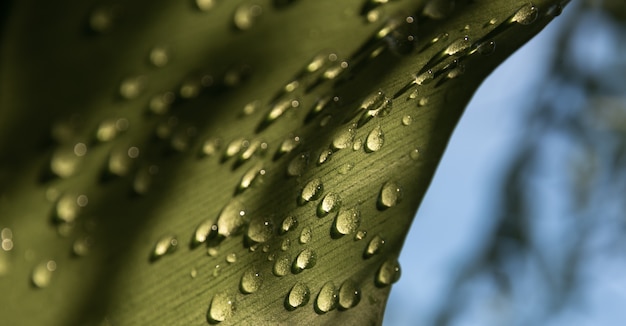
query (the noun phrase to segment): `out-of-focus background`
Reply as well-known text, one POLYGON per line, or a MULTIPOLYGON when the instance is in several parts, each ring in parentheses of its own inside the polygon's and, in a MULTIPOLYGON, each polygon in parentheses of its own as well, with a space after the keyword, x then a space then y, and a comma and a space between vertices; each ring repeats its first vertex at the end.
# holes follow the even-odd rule
POLYGON ((580 0, 571 2, 554 22, 495 71, 483 84, 466 110, 416 217, 400 259, 403 277, 392 288, 383 325, 623 325, 626 321, 626 0, 580 0))

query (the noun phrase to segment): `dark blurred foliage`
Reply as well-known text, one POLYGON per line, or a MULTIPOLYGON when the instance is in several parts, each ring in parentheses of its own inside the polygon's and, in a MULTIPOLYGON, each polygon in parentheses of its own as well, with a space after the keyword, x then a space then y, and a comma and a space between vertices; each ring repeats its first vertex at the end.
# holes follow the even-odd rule
MULTIPOLYGON (((622 261, 626 250, 626 0, 588 0, 572 2, 565 10, 570 11, 555 43, 550 69, 537 94, 530 93, 524 123, 526 129, 519 138, 515 155, 505 169, 495 202, 492 230, 476 256, 456 275, 445 303, 435 318, 435 325, 448 325, 463 320, 482 304, 490 307, 494 325, 542 325, 567 310, 585 309, 597 280, 602 278, 608 261, 622 261)), ((625 275, 620 283, 626 284, 625 275)))

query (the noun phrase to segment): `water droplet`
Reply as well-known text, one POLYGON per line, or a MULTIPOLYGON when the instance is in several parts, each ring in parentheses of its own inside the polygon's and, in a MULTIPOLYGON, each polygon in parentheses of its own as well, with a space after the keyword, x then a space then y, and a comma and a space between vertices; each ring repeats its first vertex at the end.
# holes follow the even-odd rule
MULTIPOLYGON (((1 232, 0 231, 1 241, 1 247, 3 251, 10 251, 12 250, 14 246, 13 237, 13 233, 11 229, 7 228, 3 228, 1 232)), ((1 267, 0 269, 0 275, 4 274, 1 271, 1 267)))
POLYGON ((409 152, 409 155, 412 160, 417 161, 420 159, 421 155, 419 149, 415 148, 409 152))
POLYGON ((301 194, 299 198, 299 205, 303 205, 311 201, 317 200, 323 192, 323 184, 320 178, 312 178, 303 188, 301 194))
POLYGON ((356 151, 360 150, 361 149, 363 145, 363 141, 360 139, 356 139, 354 142, 353 146, 353 150, 356 151))
POLYGON ((249 144, 249 142, 243 138, 236 138, 227 144, 223 155, 223 159, 224 161, 236 155, 244 148, 249 144))
POLYGON ((112 8, 101 7, 95 9, 90 13, 89 20, 89 26, 92 31, 98 33, 103 33, 107 31, 112 27, 114 19, 114 13, 112 8))
POLYGON ((157 47, 152 48, 149 54, 149 60, 152 65, 156 67, 163 67, 167 65, 169 61, 170 57, 169 50, 166 48, 161 46, 157 46, 157 47))
POLYGON ((379 209, 384 209, 392 207, 399 203, 402 198, 402 189, 397 183, 393 182, 386 182, 382 187, 379 196, 378 201, 378 205, 379 209))
POLYGON ((246 222, 246 210, 244 205, 240 202, 234 199, 224 206, 219 215, 217 220, 218 232, 221 236, 227 237, 233 234, 238 233, 246 222))
POLYGON ((354 241, 358 241, 362 240, 367 236, 367 232, 364 230, 360 230, 358 231, 357 231, 354 237, 354 241))
POLYGON ((205 12, 210 10, 217 4, 218 0, 195 0, 196 5, 199 10, 205 12))
POLYGON ((385 240, 379 235, 375 235, 369 242, 365 250, 364 254, 364 258, 369 258, 377 254, 381 251, 385 244, 385 240))
POLYGON ((222 268, 222 266, 218 264, 214 266, 214 268, 211 274, 212 274, 213 277, 217 277, 221 274, 222 268))
POLYGON ((139 169, 136 173, 133 179, 133 185, 132 185, 134 193, 138 195, 143 195, 147 193, 152 185, 152 180, 153 176, 157 174, 159 170, 158 166, 154 165, 150 165, 150 166, 139 169))
POLYGON ((207 318, 211 323, 222 322, 229 318, 233 316, 236 310, 236 306, 235 299, 226 292, 219 292, 213 296, 207 315, 207 318))
POLYGON ((384 141, 384 134, 381 127, 377 126, 371 130, 366 139, 365 146, 366 153, 367 152, 374 152, 379 150, 382 148, 384 141))
POLYGON ((318 99, 313 106, 305 118, 305 122, 309 122, 332 105, 338 103, 340 99, 338 96, 327 95, 318 99))
POLYGON ((423 15, 435 19, 441 19, 445 18, 451 14, 455 7, 455 1, 450 1, 444 0, 446 1, 428 1, 424 7, 422 11, 423 15))
POLYGON ((388 259, 381 265, 376 276, 376 285, 381 287, 388 286, 395 282, 399 280, 401 274, 400 265, 396 259, 388 259))
POLYGON ((326 149, 321 152, 318 158, 318 162, 317 160, 318 165, 322 165, 323 164, 329 160, 333 153, 334 152, 330 149, 326 149))
POLYGON ((338 296, 337 289, 333 282, 329 281, 323 285, 318 295, 315 304, 316 313, 317 312, 321 314, 329 312, 337 307, 338 296))
POLYGON ((233 22, 235 27, 240 30, 244 31, 250 29, 257 21, 262 14, 263 10, 261 6, 257 4, 244 3, 236 8, 233 18, 233 22))
POLYGON ((311 241, 313 236, 311 228, 307 226, 302 229, 299 237, 299 241, 301 244, 305 244, 311 241))
POLYGON ((335 219, 334 226, 334 231, 339 234, 344 235, 350 234, 356 232, 361 222, 360 211, 354 207, 347 210, 340 211, 337 215, 335 219))
POLYGON ((339 174, 345 175, 349 173, 354 167, 354 164, 352 163, 346 163, 342 165, 337 169, 337 170, 339 174))
POLYGON ((496 48, 496 44, 495 41, 487 41, 482 43, 477 46, 477 51, 482 55, 490 55, 494 53, 496 48))
POLYGON ((287 167, 287 176, 294 177, 302 175, 309 163, 309 159, 310 155, 307 151, 294 157, 289 163, 287 167))
POLYGON ((424 97, 419 100, 418 101, 417 105, 419 106, 417 107, 422 107, 427 105, 429 101, 428 97, 424 97))
POLYGON ((265 244, 264 246, 263 244, 262 250, 264 253, 268 253, 269 252, 271 247, 270 246, 269 244, 265 244))
POLYGON ((301 144, 301 138, 298 136, 290 136, 283 140, 278 149, 275 155, 276 158, 280 157, 291 152, 301 144))
POLYGON ((385 96, 385 92, 379 91, 375 93, 368 96, 361 104, 360 109, 364 111, 359 120, 357 124, 357 128, 362 126, 369 121, 374 117, 381 115, 387 114, 391 106, 391 99, 385 96))
POLYGON ((412 116, 408 115, 406 115, 402 117, 402 123, 404 126, 408 126, 412 124, 413 120, 412 116))
POLYGON ((290 257, 286 254, 283 254, 276 258, 274 262, 273 269, 273 274, 278 277, 281 277, 286 275, 290 273, 291 269, 291 261, 290 257))
POLYGON ((471 45, 471 43, 468 36, 464 36, 464 37, 458 39, 453 42, 444 49, 443 53, 446 55, 451 56, 456 55, 468 49, 471 45))
POLYGON ((331 192, 324 197, 318 206, 317 213, 318 217, 323 217, 327 215, 331 212, 336 211, 341 205, 341 199, 339 195, 335 193, 331 192))
POLYGON ((245 271, 242 275, 240 282, 240 289, 243 294, 250 294, 255 292, 259 290, 263 282, 263 278, 259 270, 254 267, 251 267, 245 271))
POLYGON ((291 246, 291 240, 287 238, 281 242, 281 250, 283 251, 287 251, 291 246))
POLYGON ((277 119, 281 117, 290 109, 298 107, 301 103, 295 99, 285 99, 280 101, 273 105, 259 127, 259 131, 263 129, 275 122, 277 119))
POLYGON ((329 80, 333 80, 340 76, 344 71, 346 71, 349 66, 348 62, 344 60, 340 62, 334 63, 326 70, 324 71, 322 75, 323 79, 329 80))
POLYGON ((64 147, 56 150, 52 155, 50 162, 50 171, 55 175, 61 178, 67 178, 75 175, 78 171, 83 160, 83 157, 76 154, 74 147, 70 148, 64 147))
POLYGON ((292 270, 294 274, 302 272, 305 269, 309 269, 315 266, 317 259, 317 255, 313 250, 306 248, 301 251, 297 256, 293 263, 292 270))
POLYGON ((125 99, 129 100, 137 98, 143 91, 145 87, 145 77, 141 76, 134 76, 132 77, 128 77, 123 80, 120 84, 119 91, 120 96, 125 99))
POLYGON ((338 301, 340 308, 345 309, 349 309, 356 306, 360 302, 361 296, 361 291, 356 282, 351 280, 347 280, 340 286, 338 297, 338 301))
POLYGON ((240 165, 251 159, 255 154, 261 155, 267 148, 267 143, 261 140, 257 139, 255 139, 250 142, 248 146, 239 156, 237 163, 238 164, 240 165))
POLYGON ((230 253, 226 256, 225 260, 230 264, 235 263, 237 261, 237 257, 236 253, 230 253))
POLYGON ((332 144, 332 148, 336 150, 344 149, 349 147, 352 146, 352 145, 356 132, 353 126, 351 126, 339 132, 333 139, 332 144))
POLYGON ((259 176, 265 175, 266 171, 263 167, 263 162, 258 162, 251 167, 251 168, 246 171, 242 177, 237 189, 237 192, 240 193, 246 190, 252 186, 259 176))
POLYGON ((301 282, 297 282, 292 288, 287 296, 285 301, 285 305, 286 309, 290 310, 294 310, 307 304, 310 298, 310 292, 309 288, 305 283, 301 282))
POLYGON ((73 254, 79 257, 81 257, 86 256, 89 252, 92 245, 92 241, 91 237, 87 236, 81 236, 75 240, 72 246, 72 250, 73 254))
POLYGON ((207 255, 211 257, 216 257, 219 253, 219 248, 217 247, 211 247, 207 249, 207 255))
POLYGON ((102 121, 97 128, 95 138, 100 142, 107 142, 112 140, 116 138, 118 134, 124 131, 128 128, 128 119, 110 119, 102 121))
POLYGON ((172 92, 165 92, 153 96, 149 102, 149 108, 150 112, 156 115, 163 115, 169 112, 170 106, 174 102, 175 98, 175 94, 172 92))
POLYGON ((35 266, 31 275, 31 280, 33 285, 38 288, 45 288, 49 286, 53 275, 57 268, 57 263, 53 260, 49 260, 40 263, 35 266))
POLYGON ((298 227, 298 222, 296 218, 292 216, 288 216, 283 219, 280 231, 281 234, 284 234, 298 227))
POLYGON ((231 88, 236 87, 240 85, 250 76, 251 72, 250 67, 244 64, 236 65, 230 68, 225 74, 223 78, 223 85, 231 88))
POLYGON ((54 217, 55 221, 59 223, 71 224, 75 221, 83 207, 85 207, 88 203, 88 197, 85 195, 77 195, 68 193, 61 196, 57 201, 55 206, 54 217))
POLYGON ((197 273, 198 273, 196 268, 192 268, 190 271, 190 276, 192 279, 197 277, 197 273))
POLYGON ((139 148, 132 146, 130 147, 118 147, 111 150, 108 161, 106 173, 110 176, 126 176, 132 169, 134 165, 136 159, 139 155, 139 148))
POLYGON ((202 146, 201 153, 202 156, 209 157, 213 156, 219 152, 221 144, 221 140, 218 138, 209 138, 204 141, 202 146))
POLYGON ((252 241, 258 243, 263 243, 267 241, 272 237, 274 229, 273 224, 270 218, 262 215, 257 215, 252 217, 248 226, 247 233, 247 237, 252 241))
POLYGON ((155 261, 159 259, 165 255, 172 252, 176 249, 178 245, 178 241, 176 236, 169 234, 163 236, 157 240, 155 244, 151 253, 151 261, 155 261))
POLYGON ((196 246, 209 240, 213 238, 217 235, 218 228, 213 219, 209 218, 200 223, 197 227, 192 238, 192 246, 196 246))
POLYGON ((518 23, 522 25, 529 25, 536 21, 539 12, 537 7, 533 3, 528 3, 518 9, 509 20, 509 21, 514 23, 518 23))

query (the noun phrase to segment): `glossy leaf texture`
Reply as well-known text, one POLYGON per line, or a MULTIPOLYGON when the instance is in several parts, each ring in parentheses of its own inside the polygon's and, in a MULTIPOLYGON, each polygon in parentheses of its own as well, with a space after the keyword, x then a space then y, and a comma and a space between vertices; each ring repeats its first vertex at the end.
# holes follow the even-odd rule
POLYGON ((5 325, 89 325, 290 324, 380 324, 389 290, 401 273, 397 260, 405 235, 455 125, 475 89, 489 72, 557 15, 565 1, 548 0, 534 1, 307 1, 285 0, 124 2, 64 0, 55 2, 15 1, 5 6, 0 64, 0 223, 3 245, 0 254, 0 322, 5 325))

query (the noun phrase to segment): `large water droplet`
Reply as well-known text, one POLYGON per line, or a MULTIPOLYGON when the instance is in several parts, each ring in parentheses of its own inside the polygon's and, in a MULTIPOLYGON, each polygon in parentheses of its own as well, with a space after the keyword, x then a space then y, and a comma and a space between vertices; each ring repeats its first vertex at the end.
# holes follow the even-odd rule
POLYGON ((297 282, 292 288, 287 296, 285 301, 285 305, 286 309, 290 310, 294 310, 299 307, 301 307, 307 304, 310 298, 310 292, 309 288, 305 283, 301 282, 297 282))
POLYGON ((218 228, 213 218, 209 218, 200 223, 196 228, 191 243, 194 247, 209 240, 213 238, 218 234, 218 228))
POLYGON ((247 237, 252 241, 258 243, 263 243, 267 241, 272 237, 273 233, 273 224, 270 218, 262 215, 257 215, 252 217, 248 226, 247 233, 247 237))
POLYGON ((293 263, 292 270, 294 274, 302 272, 305 269, 309 269, 315 266, 317 259, 317 255, 312 249, 306 248, 301 251, 297 256, 293 263))
POLYGON ((321 196, 323 192, 323 184, 320 178, 314 178, 307 183, 303 188, 300 196, 298 200, 300 205, 303 205, 311 201, 317 200, 321 196))
POLYGON ((349 309, 356 306, 360 302, 361 296, 361 291, 357 283, 351 280, 346 280, 341 286, 339 290, 339 296, 338 301, 340 308, 345 309, 349 309))
POLYGON ((246 171, 242 177, 237 189, 237 192, 240 193, 246 190, 251 187, 258 177, 265 175, 266 171, 263 167, 263 162, 258 162, 246 171))
POLYGON ((384 134, 382 129, 380 126, 376 126, 376 127, 372 129, 366 138, 365 147, 366 152, 375 152, 381 149, 384 143, 384 134))
POLYGON ((239 201, 234 199, 224 206, 219 215, 217 220, 218 232, 221 236, 227 237, 233 234, 238 233, 246 222, 246 210, 244 205, 239 201))
POLYGON ((391 181, 385 183, 382 187, 378 199, 378 209, 386 209, 394 206, 400 202, 402 198, 402 188, 395 182, 391 181))
POLYGON ((229 318, 233 316, 236 310, 236 306, 234 297, 225 292, 221 292, 216 294, 215 294, 212 300, 207 314, 207 318, 209 322, 214 323, 218 322, 222 322, 229 318))
POLYGON ((259 290, 263 282, 263 278, 259 270, 254 267, 246 269, 242 275, 240 282, 240 289, 242 293, 246 294, 250 294, 255 292, 259 290))
POLYGON ((256 22, 262 14, 263 10, 261 6, 257 4, 244 3, 236 8, 233 18, 233 22, 235 27, 240 30, 244 31, 250 29, 256 22))
POLYGON ((539 12, 537 7, 533 3, 528 3, 518 9, 515 13, 509 20, 509 21, 514 23, 518 23, 522 25, 529 25, 536 21, 539 12))
POLYGON ((329 281, 323 285, 316 299, 315 308, 316 312, 321 314, 326 313, 336 308, 338 299, 337 289, 333 282, 329 281))
POLYGON ((284 234, 298 227, 298 220, 293 216, 288 216, 283 219, 280 231, 281 234, 284 234))
POLYGON ((291 177, 299 176, 303 174, 305 170, 309 163, 309 159, 310 155, 307 151, 294 157, 289 163, 287 167, 287 175, 291 177))
POLYGON ((399 280, 401 273, 400 265, 396 259, 388 259, 381 265, 377 273, 376 278, 376 285, 381 287, 388 286, 395 282, 399 280))
POLYGON ((323 217, 327 215, 331 212, 336 211, 341 205, 341 198, 337 193, 329 192, 323 199, 318 206, 317 213, 318 217, 323 217))
POLYGON ((364 258, 369 258, 377 254, 381 251, 385 244, 385 240, 379 235, 375 235, 369 242, 365 250, 364 254, 364 258))
POLYGON ((332 148, 336 150, 344 149, 352 146, 356 132, 353 126, 351 126, 339 132, 333 139, 332 144, 332 148))
POLYGON ((178 245, 178 241, 175 235, 168 234, 163 236, 157 240, 152 250, 150 260, 155 261, 159 259, 165 255, 172 252, 176 249, 178 245))
POLYGON ((49 260, 40 263, 35 266, 31 275, 31 281, 34 286, 38 288, 44 288, 49 286, 53 275, 57 268, 57 263, 53 260, 49 260))
POLYGON ((349 209, 341 211, 336 216, 334 224, 334 231, 341 235, 345 235, 353 233, 357 230, 360 225, 361 220, 360 213, 359 209, 355 207, 349 209))
POLYGON ((313 236, 311 228, 307 226, 302 229, 299 237, 299 241, 301 244, 305 244, 311 241, 313 236))

